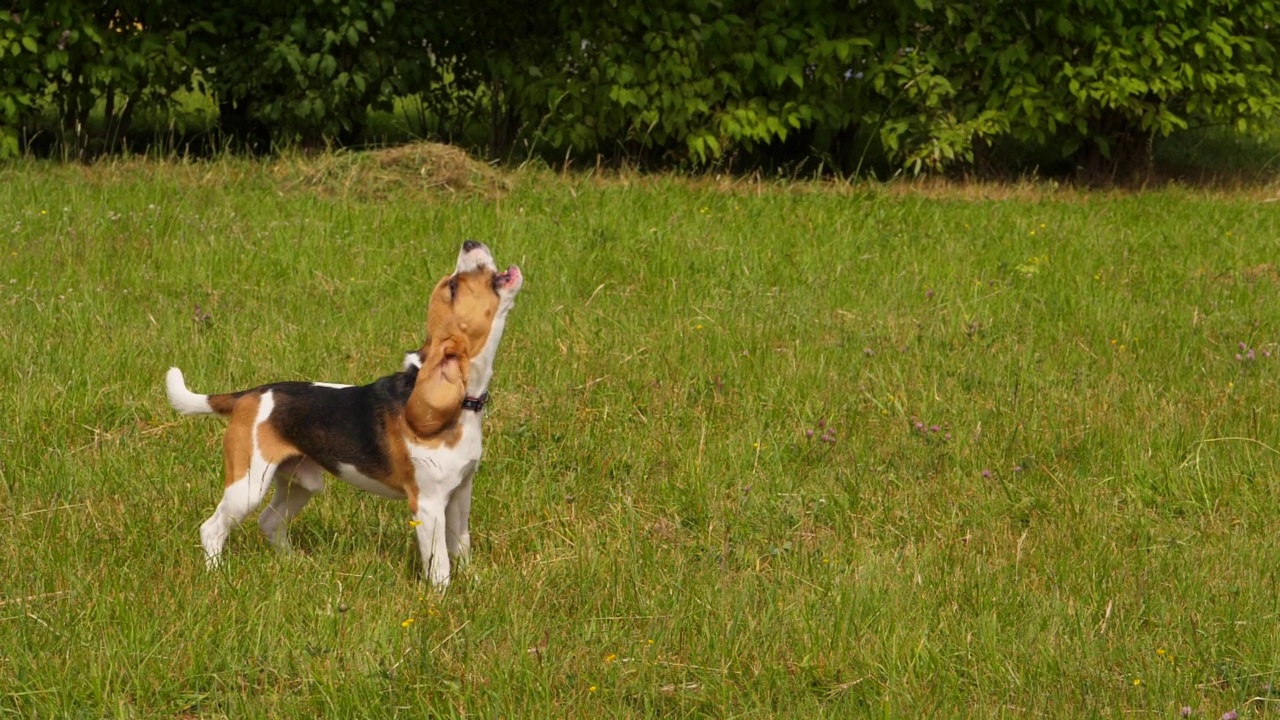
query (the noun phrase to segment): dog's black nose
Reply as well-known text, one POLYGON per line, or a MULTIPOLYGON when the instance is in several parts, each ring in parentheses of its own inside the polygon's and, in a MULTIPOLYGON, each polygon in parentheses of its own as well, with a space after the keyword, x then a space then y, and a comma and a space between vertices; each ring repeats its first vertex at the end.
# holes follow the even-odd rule
POLYGON ((478 248, 482 247, 482 243, 474 240, 465 240, 462 246, 464 252, 470 252, 478 248))

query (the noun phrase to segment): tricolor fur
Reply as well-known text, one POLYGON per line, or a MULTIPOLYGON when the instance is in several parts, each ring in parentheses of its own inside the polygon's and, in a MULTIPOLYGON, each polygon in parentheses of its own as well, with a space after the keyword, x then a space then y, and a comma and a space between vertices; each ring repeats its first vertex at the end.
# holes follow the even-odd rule
POLYGON ((311 382, 279 382, 231 393, 204 395, 187 390, 181 370, 170 368, 165 382, 172 407, 185 414, 219 414, 231 418, 224 439, 225 491, 216 511, 201 527, 201 539, 209 566, 217 566, 229 532, 262 502, 271 484, 276 490, 258 523, 272 544, 287 550, 287 524, 323 486, 323 470, 369 492, 408 501, 428 578, 437 586, 449 583, 451 555, 466 560, 470 545, 468 525, 473 478, 482 452, 481 413, 463 410, 464 398, 482 398, 491 380, 494 360, 508 314, 524 281, 517 266, 499 274, 487 247, 469 240, 459 252, 456 270, 434 286, 428 306, 427 341, 421 350, 406 356, 403 370, 367 385, 348 386, 311 382))

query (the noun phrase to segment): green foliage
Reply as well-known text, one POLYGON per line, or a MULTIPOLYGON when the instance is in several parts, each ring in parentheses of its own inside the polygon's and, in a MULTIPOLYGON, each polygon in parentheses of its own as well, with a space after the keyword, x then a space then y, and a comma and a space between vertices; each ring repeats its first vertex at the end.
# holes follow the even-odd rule
POLYGON ((1223 0, 1204 2, 1061 2, 1051 3, 1010 2, 986 4, 956 2, 934 5, 918 22, 930 29, 925 54, 958 88, 953 103, 963 119, 990 117, 994 122, 974 137, 991 137, 990 129, 1034 145, 1058 144, 1067 158, 1082 150, 1106 158, 1131 152, 1148 138, 1158 138, 1193 125, 1231 123, 1242 131, 1273 120, 1280 109, 1280 78, 1275 69, 1276 43, 1280 41, 1279 4, 1269 1, 1242 3, 1223 0))
POLYGON ((244 0, 228 0, 203 6, 194 57, 223 112, 267 128, 270 139, 316 144, 332 138, 357 137, 369 107, 388 109, 396 96, 423 83, 421 69, 431 66, 421 39, 421 24, 392 0, 342 2, 331 0, 291 4, 285 7, 244 0))
POLYGON ((223 131, 251 144, 359 142, 369 109, 388 110, 398 98, 417 97, 438 120, 433 127, 486 127, 491 154, 624 155, 699 166, 726 160, 752 162, 827 154, 857 138, 862 147, 835 159, 853 170, 873 142, 898 166, 917 172, 972 162, 978 150, 1002 140, 1054 150, 1064 159, 1086 167, 1129 163, 1154 141, 1184 128, 1223 123, 1243 132, 1274 121, 1280 106, 1276 58, 1280 2, 1099 0, 856 2, 844 7, 815 1, 667 0, 643 4, 564 0, 538 0, 515 7, 495 0, 423 4, 397 0, 326 0, 281 4, 229 0, 192 4, 169 0, 92 3, 85 0, 56 0, 0 17, 0 154, 17 151, 18 131, 47 109, 81 148, 90 110, 104 104, 109 134, 127 128, 133 107, 167 103, 177 89, 194 86, 216 98, 223 131))
POLYGON ((142 0, 101 5, 74 0, 55 0, 33 8, 16 10, 0 18, 7 59, 0 73, 0 155, 16 153, 17 126, 36 127, 38 116, 48 108, 58 117, 58 125, 78 154, 84 152, 90 111, 102 102, 109 141, 113 143, 126 128, 138 105, 168 103, 174 91, 189 84, 194 71, 186 55, 187 31, 174 27, 160 5, 142 0))
POLYGON ((52 113, 63 135, 83 147, 90 111, 103 108, 109 135, 121 133, 139 104, 168 104, 176 90, 189 87, 212 92, 224 110, 224 123, 234 126, 237 120, 268 128, 269 139, 313 143, 341 135, 356 136, 368 107, 389 107, 395 98, 426 83, 424 68, 430 68, 421 31, 422 14, 402 13, 394 1, 298 3, 285 7, 233 0, 199 4, 145 1, 98 4, 77 0, 57 0, 0 17, 0 40, 8 58, 0 71, 0 125, 5 137, 0 152, 16 153, 18 128, 38 128, 41 114, 52 113))
POLYGON ((0 159, 16 155, 19 151, 19 141, 17 129, 35 104, 35 100, 44 89, 44 75, 40 68, 40 38, 36 27, 29 23, 24 25, 20 13, 14 12, 9 14, 0 14, 0 159))
POLYGON ((563 42, 564 51, 542 64, 523 64, 527 78, 515 81, 518 102, 530 127, 542 125, 538 141, 582 151, 597 151, 619 142, 630 148, 675 150, 700 163, 719 157, 733 145, 751 149, 787 139, 792 133, 814 126, 844 127, 859 118, 861 99, 845 75, 849 68, 864 64, 872 41, 858 35, 852 16, 832 16, 816 3, 766 4, 737 11, 712 0, 696 0, 665 7, 584 3, 561 8, 570 29, 563 42))
POLYGON ((513 58, 503 67, 520 68, 521 76, 507 78, 531 139, 561 151, 602 152, 619 143, 628 148, 659 148, 703 164, 739 147, 749 153, 788 142, 795 134, 815 137, 856 130, 870 130, 899 163, 917 171, 972 160, 975 143, 1006 136, 1033 144, 1059 144, 1067 157, 1084 148, 1109 157, 1114 146, 1208 122, 1234 122, 1241 130, 1274 117, 1280 101, 1273 49, 1279 32, 1275 2, 1145 3, 1132 2, 860 3, 851 9, 816 3, 678 1, 645 5, 552 1, 548 10, 562 19, 556 52, 546 53, 546 38, 537 38, 537 52, 525 52, 520 40, 490 49, 513 58))

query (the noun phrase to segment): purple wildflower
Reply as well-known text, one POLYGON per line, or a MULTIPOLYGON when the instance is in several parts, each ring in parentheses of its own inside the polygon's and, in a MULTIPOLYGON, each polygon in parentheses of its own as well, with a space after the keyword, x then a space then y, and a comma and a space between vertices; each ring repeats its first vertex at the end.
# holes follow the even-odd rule
POLYGON ((820 419, 817 424, 817 428, 821 429, 826 427, 826 423, 825 419, 820 419))
POLYGON ((1235 359, 1239 361, 1244 359, 1240 353, 1236 353, 1235 355, 1235 359))
POLYGON ((1183 706, 1180 711, 1180 716, 1184 718, 1189 717, 1192 713, 1192 708, 1189 706, 1183 706))
POLYGON ((1250 361, 1255 360, 1255 352, 1253 349, 1249 349, 1246 354, 1246 359, 1250 361))
POLYGON ((1238 720, 1238 715, 1235 710, 1230 710, 1221 715, 1221 720, 1238 720))
POLYGON ((812 438, 815 432, 811 429, 807 429, 805 432, 806 437, 808 438, 812 438))
POLYGON ((950 432, 948 432, 944 434, 944 439, 947 440, 951 440, 952 436, 950 432))
POLYGON ((991 479, 992 475, 991 471, 988 469, 982 469, 981 476, 985 479, 991 479))
POLYGON ((1020 473, 1023 469, 1021 465, 1016 465, 1012 468, 1012 472, 1016 473, 1020 473))
POLYGON ((931 300, 934 296, 934 291, 932 288, 928 288, 925 293, 926 299, 930 299, 931 300))
POLYGON ((932 425, 930 428, 930 432, 933 433, 938 433, 940 429, 938 425, 932 425))

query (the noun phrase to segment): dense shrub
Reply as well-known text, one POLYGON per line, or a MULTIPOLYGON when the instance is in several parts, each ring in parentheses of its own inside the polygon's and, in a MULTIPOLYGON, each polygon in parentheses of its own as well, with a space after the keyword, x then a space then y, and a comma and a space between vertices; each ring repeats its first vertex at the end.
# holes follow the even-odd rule
POLYGON ((1059 0, 1055 2, 945 3, 923 11, 931 31, 929 41, 920 45, 929 62, 957 88, 953 102, 964 118, 988 113, 992 122, 982 135, 989 138, 1006 134, 1027 144, 1060 146, 1062 154, 1095 164, 1099 158, 1129 158, 1149 140, 1194 125, 1233 123, 1241 130, 1273 120, 1280 109, 1280 76, 1276 69, 1276 44, 1280 41, 1279 4, 1270 1, 1200 0, 1167 0, 1160 2, 1101 0, 1059 0))
POLYGON ((843 6, 815 0, 661 0, 649 3, 603 3, 586 0, 537 0, 515 5, 489 0, 418 3, 405 0, 314 0, 271 3, 231 0, 203 2, 54 0, 15 7, 0 23, 0 155, 18 151, 18 129, 33 127, 33 117, 53 114, 75 147, 83 147, 89 109, 104 107, 109 145, 139 105, 164 103, 182 86, 208 91, 218 104, 222 131, 254 145, 359 141, 368 109, 389 108, 396 97, 418 96, 437 114, 486 128, 491 153, 607 154, 699 165, 738 158, 751 163, 792 155, 824 155, 851 170, 872 142, 898 166, 917 171, 970 162, 994 141, 1013 141, 1095 169, 1134 160, 1154 140, 1189 126, 1224 123, 1243 129, 1274 120, 1280 105, 1275 53, 1280 34, 1276 1, 1192 0, 995 0, 991 2, 855 0, 843 6), (834 152, 857 137, 862 150, 834 152))
POLYGON ((782 143, 798 131, 819 138, 847 132, 874 133, 897 162, 917 170, 972 159, 975 144, 1006 136, 1028 143, 1059 146, 1064 157, 1108 157, 1194 123, 1233 122, 1241 126, 1274 118, 1280 99, 1274 52, 1279 30, 1276 2, 1168 1, 1160 3, 1059 0, 1055 2, 854 2, 842 8, 823 2, 766 2, 686 0, 636 5, 567 1, 550 3, 561 28, 558 51, 525 53, 520 42, 493 48, 524 74, 510 77, 528 140, 595 153, 618 147, 658 148, 704 162, 737 148, 749 151, 782 143))
POLYGON ((426 49, 427 33, 419 14, 401 8, 412 4, 381 0, 315 0, 311 2, 263 3, 252 0, 217 0, 187 11, 199 16, 198 31, 193 37, 193 59, 217 102, 226 131, 255 145, 281 141, 315 145, 329 140, 352 141, 359 138, 369 108, 389 109, 395 97, 423 85, 432 65, 426 49))
POLYGON ((161 4, 138 0, 133 2, 93 3, 80 0, 53 0, 29 6, 23 5, 0 15, 0 102, 0 156, 17 152, 18 128, 35 129, 42 113, 53 113, 65 145, 79 155, 87 151, 90 110, 100 106, 103 116, 106 143, 113 144, 126 130, 138 106, 167 103, 177 89, 190 84, 193 69, 187 54, 187 31, 171 24, 161 4))
POLYGON ((745 3, 741 12, 713 0, 666 4, 567 3, 559 9, 565 31, 556 52, 511 61, 521 72, 507 81, 531 140, 559 149, 568 147, 583 151, 662 149, 686 154, 699 163, 720 156, 733 146, 751 149, 787 139, 789 134, 807 127, 844 128, 871 111, 862 81, 853 79, 854 69, 866 66, 875 49, 852 13, 830 13, 828 4, 817 2, 745 3))
POLYGON ((0 157, 12 156, 19 151, 18 129, 22 126, 45 88, 44 74, 41 69, 42 63, 40 48, 41 37, 36 26, 29 22, 24 24, 20 13, 14 12, 6 16, 0 15, 0 157))

